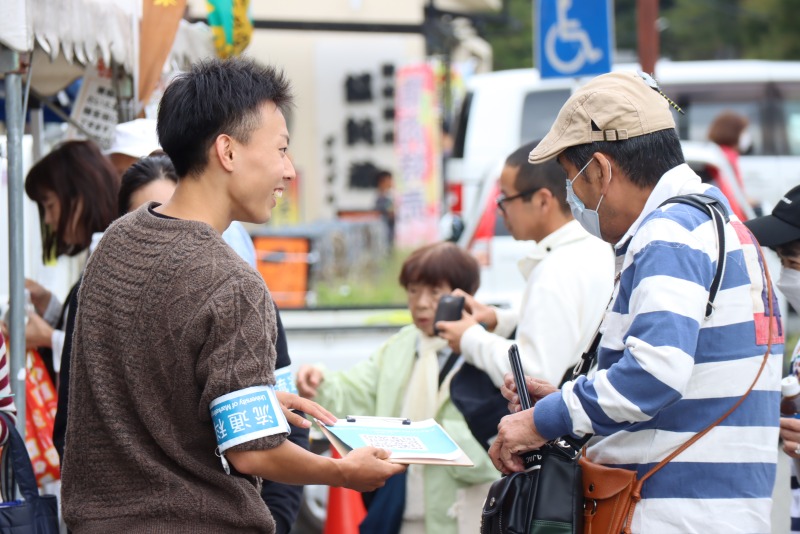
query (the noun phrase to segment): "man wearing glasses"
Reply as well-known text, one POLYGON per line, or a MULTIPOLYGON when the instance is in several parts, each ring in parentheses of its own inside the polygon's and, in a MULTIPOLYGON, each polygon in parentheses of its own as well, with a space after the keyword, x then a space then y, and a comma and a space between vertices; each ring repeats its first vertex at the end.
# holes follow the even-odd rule
POLYGON ((535 241, 529 254, 519 261, 519 269, 527 281, 520 310, 500 309, 482 304, 462 292, 456 292, 465 298, 467 307, 471 312, 458 321, 436 323, 437 328, 453 350, 462 354, 467 362, 486 372, 498 388, 503 384, 503 375, 509 371, 508 350, 512 342, 518 344, 525 373, 558 385, 567 371, 573 367, 592 340, 611 296, 614 278, 614 261, 611 246, 586 232, 573 218, 566 200, 563 171, 555 161, 535 166, 528 163, 528 154, 536 146, 535 142, 520 147, 507 158, 500 179, 501 193, 497 199, 497 205, 506 225, 515 240, 535 241), (508 339, 517 329, 513 340, 508 339))

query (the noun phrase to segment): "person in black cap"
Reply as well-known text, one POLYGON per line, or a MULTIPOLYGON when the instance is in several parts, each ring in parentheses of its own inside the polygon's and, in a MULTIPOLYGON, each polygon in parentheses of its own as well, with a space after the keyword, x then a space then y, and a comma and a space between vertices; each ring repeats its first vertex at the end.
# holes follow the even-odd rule
MULTIPOLYGON (((782 267, 780 277, 777 286, 795 310, 800 311, 800 185, 792 189, 782 197, 770 215, 763 216, 744 223, 753 233, 761 245, 774 249, 780 258, 782 267)), ((792 458, 791 490, 792 496, 790 505, 791 525, 791 532, 800 532, 800 476, 800 420, 793 417, 780 417, 780 435, 782 439, 784 452, 792 458)), ((800 342, 792 352, 791 371, 795 376, 800 376, 800 342)))
POLYGON ((794 309, 800 311, 800 186, 796 186, 784 195, 773 210, 771 214, 747 221, 744 223, 756 237, 760 245, 772 248, 779 255, 782 267, 780 277, 777 286, 794 309))

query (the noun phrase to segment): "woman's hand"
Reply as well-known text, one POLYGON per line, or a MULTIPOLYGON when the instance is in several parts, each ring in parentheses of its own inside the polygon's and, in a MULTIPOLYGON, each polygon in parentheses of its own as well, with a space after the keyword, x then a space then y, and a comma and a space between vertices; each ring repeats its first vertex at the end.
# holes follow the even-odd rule
MULTIPOLYGON (((534 404, 539 400, 550 394, 559 390, 547 381, 535 378, 529 376, 525 376, 526 387, 534 404)), ((521 409, 519 398, 512 373, 506 373, 504 377, 504 383, 500 389, 503 396, 509 401, 508 408, 511 413, 519 412, 521 409)))
POLYGON ((318 388, 324 380, 324 373, 319 369, 310 365, 302 365, 298 370, 296 378, 296 386, 300 395, 308 399, 312 399, 316 396, 318 388))
POLYGON ((42 317, 35 313, 29 313, 25 330, 26 348, 52 347, 52 335, 54 330, 42 317))
POLYGON ((25 287, 30 293, 31 297, 31 301, 36 311, 40 316, 44 314, 48 306, 52 296, 51 292, 33 280, 25 278, 25 287))
POLYGON ((282 410, 288 422, 293 425, 303 428, 307 428, 311 426, 311 422, 302 416, 291 410, 299 410, 319 420, 327 425, 335 424, 336 420, 335 416, 317 403, 294 394, 286 392, 276 392, 276 395, 281 405, 282 410))

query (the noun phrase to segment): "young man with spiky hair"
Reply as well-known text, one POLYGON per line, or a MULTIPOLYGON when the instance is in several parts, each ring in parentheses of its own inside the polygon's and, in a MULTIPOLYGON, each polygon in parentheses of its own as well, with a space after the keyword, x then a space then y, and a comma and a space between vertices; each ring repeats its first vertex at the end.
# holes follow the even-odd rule
POLYGON ((287 182, 296 176, 287 152, 290 141, 283 112, 291 103, 290 85, 282 73, 246 59, 202 62, 168 85, 158 110, 159 142, 173 161, 180 179, 173 197, 165 204, 150 203, 112 224, 89 262, 83 278, 75 330, 63 483, 64 518, 73 532, 274 533, 275 523, 259 495, 260 478, 295 484, 323 484, 345 486, 368 492, 404 468, 387 462, 388 452, 372 448, 358 449, 341 461, 317 456, 286 440, 287 420, 306 427, 308 423, 288 409, 297 408, 329 422, 333 416, 314 403, 274 390, 276 320, 270 296, 261 276, 237 256, 219 236, 235 220, 264 224, 287 182))

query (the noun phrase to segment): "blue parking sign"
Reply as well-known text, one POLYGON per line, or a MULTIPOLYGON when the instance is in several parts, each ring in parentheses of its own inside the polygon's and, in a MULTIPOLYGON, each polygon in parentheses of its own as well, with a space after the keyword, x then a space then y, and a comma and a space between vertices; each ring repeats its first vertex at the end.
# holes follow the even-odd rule
POLYGON ((576 77, 601 74, 610 72, 612 63, 612 5, 610 0, 537 0, 536 23, 537 34, 535 58, 542 78, 567 77, 576 77))

